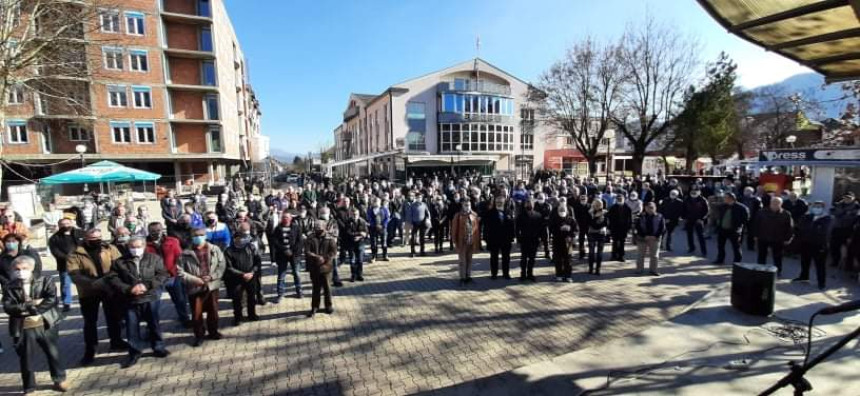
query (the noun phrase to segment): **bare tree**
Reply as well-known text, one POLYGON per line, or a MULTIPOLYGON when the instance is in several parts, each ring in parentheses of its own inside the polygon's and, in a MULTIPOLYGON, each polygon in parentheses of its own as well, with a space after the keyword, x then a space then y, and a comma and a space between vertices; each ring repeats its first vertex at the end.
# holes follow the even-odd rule
POLYGON ((633 173, 640 174, 647 150, 655 140, 668 132, 674 119, 681 109, 684 92, 691 82, 699 63, 699 45, 695 40, 683 36, 675 29, 659 24, 650 15, 642 24, 630 25, 621 40, 619 60, 626 76, 622 98, 622 110, 613 118, 619 131, 630 143, 633 149, 632 158, 633 173))
POLYGON ((540 89, 546 94, 543 111, 545 115, 544 121, 571 138, 575 148, 587 159, 590 175, 596 174, 601 144, 607 131, 612 128, 612 120, 616 115, 624 77, 619 58, 619 48, 615 45, 599 45, 589 37, 569 49, 563 59, 557 62, 540 77, 540 89))
MULTIPOLYGON (((96 45, 107 43, 96 38, 103 24, 114 24, 119 29, 120 15, 117 11, 113 19, 100 19, 101 11, 113 9, 119 0, 94 0, 80 1, 58 0, 0 0, 0 124, 5 128, 7 118, 11 116, 28 117, 33 114, 49 119, 60 116, 74 119, 84 124, 91 115, 90 82, 101 67, 101 54, 96 45), (14 104, 26 101, 30 106, 30 115, 17 108, 10 108, 10 98, 14 104)), ((0 167, 0 182, 2 182, 2 167, 0 167)), ((0 144, 0 160, 3 153, 0 144)))

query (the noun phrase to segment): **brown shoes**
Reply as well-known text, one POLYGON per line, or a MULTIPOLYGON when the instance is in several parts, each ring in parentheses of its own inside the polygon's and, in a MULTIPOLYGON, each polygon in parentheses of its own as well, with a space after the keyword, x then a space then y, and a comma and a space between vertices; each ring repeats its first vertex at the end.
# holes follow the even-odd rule
POLYGON ((69 390, 69 386, 68 381, 62 381, 64 382, 55 383, 52 389, 58 392, 66 392, 69 390))

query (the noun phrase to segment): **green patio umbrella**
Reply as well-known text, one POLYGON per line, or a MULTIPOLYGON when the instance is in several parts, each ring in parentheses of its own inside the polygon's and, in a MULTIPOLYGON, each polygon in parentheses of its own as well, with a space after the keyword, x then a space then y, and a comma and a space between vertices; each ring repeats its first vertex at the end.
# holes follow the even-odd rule
POLYGON ((154 181, 159 179, 161 175, 124 166, 115 162, 109 161, 101 161, 94 164, 78 169, 54 175, 40 179, 40 183, 49 185, 62 184, 104 183, 150 181, 154 181))

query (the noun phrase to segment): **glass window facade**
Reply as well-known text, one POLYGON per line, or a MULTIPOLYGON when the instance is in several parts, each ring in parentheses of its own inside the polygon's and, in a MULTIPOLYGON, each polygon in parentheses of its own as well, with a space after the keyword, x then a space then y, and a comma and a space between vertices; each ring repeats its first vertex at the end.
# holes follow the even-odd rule
POLYGON ((513 139, 514 127, 507 125, 475 123, 461 123, 450 124, 444 123, 439 125, 439 132, 440 152, 508 152, 513 151, 514 137, 513 139))
POLYGON ((212 52, 214 50, 212 33, 211 29, 207 27, 200 28, 200 51, 212 52))
POLYGON ((202 84, 208 86, 217 86, 216 71, 214 61, 202 61, 202 71, 201 76, 202 80, 202 84))
POLYGON ((446 113, 469 114, 497 115, 508 116, 512 116, 514 107, 513 99, 495 96, 479 95, 444 93, 441 98, 441 111, 446 113))
POLYGON ((218 95, 206 95, 204 102, 205 103, 206 115, 208 120, 219 120, 219 112, 218 95))
POLYGON ((407 102, 407 119, 409 127, 409 131, 406 136, 407 150, 414 151, 426 151, 426 144, 425 140, 426 128, 426 104, 422 102, 407 102))

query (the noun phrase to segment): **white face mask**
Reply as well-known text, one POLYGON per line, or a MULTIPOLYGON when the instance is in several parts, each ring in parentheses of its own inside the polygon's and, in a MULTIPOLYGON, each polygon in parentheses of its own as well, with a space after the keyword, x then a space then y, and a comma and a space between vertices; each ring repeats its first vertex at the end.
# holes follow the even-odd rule
POLYGON ((133 256, 139 258, 144 254, 145 250, 144 248, 130 248, 129 250, 132 255, 133 256))
POLYGON ((567 215, 567 211, 565 210, 559 210, 558 213, 560 217, 566 217, 567 215))
POLYGON ((26 270, 17 270, 15 273, 16 277, 21 280, 26 281, 32 278, 32 270, 28 270, 24 269, 26 270))
POLYGON ((322 220, 328 220, 329 218, 329 214, 327 213, 323 214, 321 214, 320 217, 322 220))

